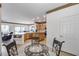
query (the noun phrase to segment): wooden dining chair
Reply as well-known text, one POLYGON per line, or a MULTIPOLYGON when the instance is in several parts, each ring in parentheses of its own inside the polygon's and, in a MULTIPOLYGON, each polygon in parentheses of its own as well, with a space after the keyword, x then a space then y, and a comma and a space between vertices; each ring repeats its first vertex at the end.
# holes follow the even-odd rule
POLYGON ((12 40, 14 41, 7 45, 5 44, 2 45, 6 47, 7 52, 9 56, 17 56, 18 54, 17 48, 15 40, 12 40))
POLYGON ((56 40, 56 36, 53 41, 52 50, 52 52, 54 52, 56 56, 60 56, 60 52, 61 52, 62 45, 64 42, 65 41, 59 42, 61 41, 56 40))

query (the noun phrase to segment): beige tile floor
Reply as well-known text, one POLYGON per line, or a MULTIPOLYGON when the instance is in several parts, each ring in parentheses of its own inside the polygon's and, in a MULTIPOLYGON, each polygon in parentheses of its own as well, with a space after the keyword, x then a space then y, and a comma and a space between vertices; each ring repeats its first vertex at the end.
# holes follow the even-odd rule
POLYGON ((64 52, 61 52, 60 56, 74 56, 74 55, 64 52))
MULTIPOLYGON (((18 49, 19 54, 20 52, 19 56, 25 56, 24 50, 23 50, 25 46, 29 45, 30 43, 31 45, 31 41, 29 40, 28 40, 22 45, 17 45, 18 49)), ((61 52, 60 56, 73 56, 73 55, 65 52, 61 52)), ((41 41, 43 42, 39 42, 45 44, 46 44, 46 41, 41 41)), ((54 56, 51 54, 53 53, 52 51, 50 56, 54 56)))
MULTIPOLYGON (((31 45, 31 40, 27 40, 24 44, 21 44, 17 45, 18 51, 19 56, 26 56, 24 52, 25 47, 29 45, 30 43, 31 45)), ((5 47, 2 46, 2 56, 8 56, 7 52, 5 47)), ((61 52, 60 56, 73 56, 73 55, 65 52, 61 52)), ((51 56, 55 56, 51 50, 49 47, 50 55, 51 56)), ((45 40, 46 41, 42 41, 39 43, 46 44, 47 46, 47 41, 45 40)))

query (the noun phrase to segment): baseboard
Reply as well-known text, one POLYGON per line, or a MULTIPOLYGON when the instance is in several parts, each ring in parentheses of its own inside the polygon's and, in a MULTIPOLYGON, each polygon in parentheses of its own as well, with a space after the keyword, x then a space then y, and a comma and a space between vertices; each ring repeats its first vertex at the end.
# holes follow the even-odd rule
POLYGON ((60 51, 63 52, 67 53, 73 56, 78 56, 71 53, 64 51, 60 51))

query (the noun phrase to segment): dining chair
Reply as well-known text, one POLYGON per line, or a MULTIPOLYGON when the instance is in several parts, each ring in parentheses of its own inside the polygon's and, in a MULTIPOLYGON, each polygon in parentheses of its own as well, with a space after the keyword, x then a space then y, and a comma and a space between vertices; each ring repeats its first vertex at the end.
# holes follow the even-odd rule
POLYGON ((8 44, 9 45, 3 44, 4 47, 5 45, 8 55, 9 56, 17 56, 18 54, 17 48, 15 40, 12 40, 14 41, 8 44))
POLYGON ((60 52, 61 52, 62 45, 64 42, 65 41, 59 42, 61 41, 56 40, 56 36, 53 41, 52 50, 53 54, 54 52, 56 56, 60 56, 60 52))

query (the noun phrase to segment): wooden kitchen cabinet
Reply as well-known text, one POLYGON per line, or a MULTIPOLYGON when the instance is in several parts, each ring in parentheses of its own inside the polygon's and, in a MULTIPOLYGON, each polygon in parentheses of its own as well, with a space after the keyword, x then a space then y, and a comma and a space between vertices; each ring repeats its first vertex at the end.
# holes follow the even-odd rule
POLYGON ((46 22, 35 22, 36 26, 36 32, 30 32, 32 33, 28 32, 30 33, 25 33, 24 36, 24 41, 31 39, 35 38, 33 37, 38 37, 39 39, 39 41, 43 41, 46 37, 45 33, 46 31, 46 22))
POLYGON ((45 32, 31 32, 33 33, 28 33, 24 34, 24 41, 29 40, 34 38, 32 37, 38 37, 39 39, 39 41, 43 41, 45 38, 45 32))

